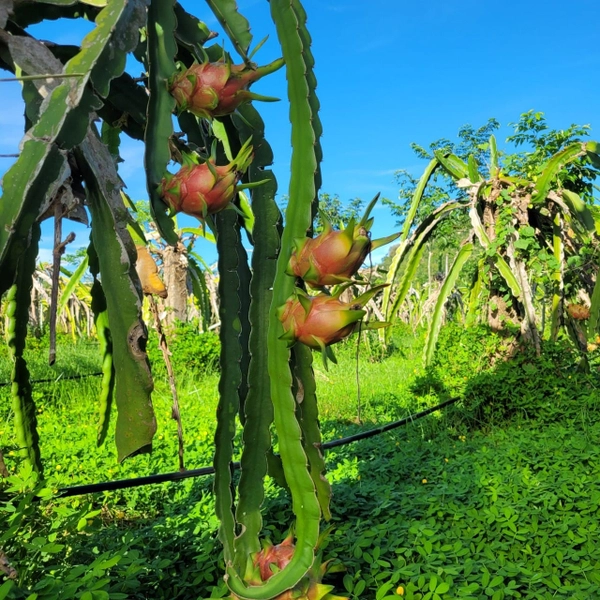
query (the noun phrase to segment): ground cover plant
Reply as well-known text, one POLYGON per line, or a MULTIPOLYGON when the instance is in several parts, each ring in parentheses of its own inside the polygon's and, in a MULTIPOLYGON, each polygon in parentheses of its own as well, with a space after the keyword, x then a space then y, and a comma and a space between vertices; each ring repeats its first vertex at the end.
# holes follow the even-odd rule
MULTIPOLYGON (((317 368, 316 378, 322 400, 323 439, 332 440, 412 413, 456 394, 462 398, 457 407, 378 437, 326 452, 328 474, 338 501, 332 505, 332 528, 322 545, 325 557, 344 566, 326 580, 351 598, 590 598, 599 593, 599 556, 595 539, 599 521, 598 433, 598 375, 581 373, 568 345, 547 348, 539 359, 533 354, 517 355, 513 361, 498 360, 507 342, 503 337, 452 326, 442 330, 439 362, 427 371, 419 364, 425 334, 404 329, 393 335, 395 350, 384 356, 360 346, 361 424, 357 423, 356 345, 350 342, 338 350, 338 367, 317 368)), ((154 452, 117 466, 113 449, 94 450, 97 379, 64 382, 52 393, 39 398, 41 434, 48 449, 48 479, 41 492, 32 472, 22 468, 4 484, 0 543, 20 575, 8 597, 25 598, 35 590, 39 598, 217 598, 228 593, 220 581, 223 571, 210 477, 61 500, 51 496, 59 488, 70 484, 177 470, 177 432, 171 419, 167 377, 158 379, 157 411, 161 433, 154 452), (33 502, 33 489, 45 497, 33 502)), ((184 420, 187 464, 192 468, 210 464, 217 376, 201 370, 182 390, 180 399, 184 416, 192 406, 201 418, 184 420)), ((286 496, 272 482, 267 489, 265 523, 272 541, 281 542, 292 517, 286 496)), ((18 463, 4 402, 0 439, 11 474, 18 463)), ((185 363, 175 365, 176 373, 189 372, 185 363)))

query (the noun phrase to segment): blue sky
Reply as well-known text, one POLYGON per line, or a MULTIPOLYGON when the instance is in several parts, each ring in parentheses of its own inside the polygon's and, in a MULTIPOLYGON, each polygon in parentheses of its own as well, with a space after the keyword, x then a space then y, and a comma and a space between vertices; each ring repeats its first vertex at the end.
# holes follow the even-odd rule
MULTIPOLYGON (((573 123, 592 125, 592 138, 600 137, 600 54, 599 34, 600 8, 595 0, 577 0, 573 2, 528 0, 495 2, 479 0, 413 2, 406 0, 305 0, 313 43, 323 126, 323 191, 340 196, 344 201, 358 196, 367 202, 378 192, 392 199, 398 196, 393 172, 404 168, 418 176, 425 166, 410 150, 411 141, 424 145, 440 137, 454 139, 459 128, 468 123, 478 127, 494 116, 504 126, 497 136, 500 142, 511 130, 506 126, 529 108, 544 112, 551 128, 563 128, 573 123)), ((281 193, 285 193, 289 179, 290 133, 283 70, 255 84, 253 91, 282 98, 281 103, 257 105, 266 123, 266 134, 276 154, 274 167, 281 193)), ((3 110, 0 114, 0 154, 16 153, 22 132, 22 105, 18 83, 1 83, 3 110)), ((266 0, 238 0, 240 10, 251 22, 255 44, 267 34, 271 37, 255 58, 261 65, 278 57, 279 51, 266 0)), ((127 141, 122 148, 125 161, 120 171, 134 200, 147 197, 142 173, 142 145, 127 141)), ((89 28, 66 22, 31 27, 31 34, 62 43, 77 43, 89 28)), ((394 232, 394 219, 385 207, 375 211, 375 237, 394 232)), ((183 0, 183 5, 217 31, 217 22, 201 1, 183 0)), ((51 239, 49 227, 44 227, 43 256, 47 258, 51 239)), ((87 245, 88 233, 75 226, 78 236, 75 246, 87 245)), ((214 249, 207 244, 200 249, 208 261, 214 260, 214 249)), ((0 174, 10 165, 11 159, 0 159, 0 174)), ((224 43, 221 35, 215 42, 224 43)))

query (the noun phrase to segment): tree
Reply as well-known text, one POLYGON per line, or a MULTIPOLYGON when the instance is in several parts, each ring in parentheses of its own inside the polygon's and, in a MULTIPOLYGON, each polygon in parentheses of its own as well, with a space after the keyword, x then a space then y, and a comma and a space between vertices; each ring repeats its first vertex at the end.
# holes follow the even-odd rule
MULTIPOLYGON (((439 151, 454 154, 462 160, 467 162, 469 155, 473 155, 478 164, 482 166, 482 173, 485 177, 489 158, 487 150, 489 138, 500 126, 499 122, 493 118, 488 120, 486 124, 476 129, 470 125, 466 125, 460 128, 458 135, 459 142, 455 143, 444 138, 439 139, 429 144, 429 150, 415 143, 411 143, 411 147, 418 158, 431 161, 434 157, 434 153, 439 151)), ((419 222, 441 204, 452 198, 465 198, 465 192, 457 187, 454 180, 446 171, 436 170, 433 174, 423 195, 413 219, 419 222)), ((388 205, 394 215, 398 218, 397 225, 403 226, 408 214, 418 181, 407 170, 400 170, 395 173, 396 180, 400 187, 398 197, 400 202, 387 199, 382 199, 383 203, 388 205)), ((436 237, 454 237, 448 235, 458 223, 454 222, 450 225, 447 221, 456 215, 450 215, 449 219, 445 221, 445 227, 436 233, 436 237)))

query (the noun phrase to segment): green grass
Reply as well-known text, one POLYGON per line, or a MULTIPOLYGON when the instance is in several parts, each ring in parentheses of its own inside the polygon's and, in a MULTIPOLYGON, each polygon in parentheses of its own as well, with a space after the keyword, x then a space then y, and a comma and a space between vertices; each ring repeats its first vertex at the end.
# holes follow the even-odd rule
MULTIPOLYGON (((324 439, 332 439, 408 415, 458 393, 463 399, 458 406, 383 435, 329 451, 326 457, 334 494, 332 528, 325 544, 325 557, 339 560, 347 570, 330 577, 338 593, 359 600, 406 598, 426 600, 461 598, 586 599, 600 597, 600 548, 596 542, 600 520, 599 377, 596 363, 590 375, 574 370, 575 358, 565 346, 548 347, 540 360, 522 352, 507 363, 499 359, 504 341, 479 332, 462 332, 451 327, 443 331, 436 368, 424 372, 421 366, 422 338, 404 330, 395 338, 395 352, 381 358, 374 342, 369 353, 362 345, 359 371, 362 426, 357 424, 356 345, 350 342, 337 348, 339 364, 326 370, 315 360, 324 439)), ((54 499, 51 494, 63 486, 178 470, 176 426, 170 415, 170 393, 165 378, 158 376, 154 401, 159 428, 152 455, 137 456, 118 466, 110 436, 101 449, 95 448, 97 377, 34 387, 47 481, 42 501, 33 501, 34 477, 23 468, 11 481, 0 507, 0 544, 19 571, 19 589, 13 588, 8 598, 25 598, 35 590, 38 600, 59 598, 110 599, 126 598, 189 599, 225 596, 210 477, 67 499, 54 499)), ((211 464, 217 374, 193 373, 186 368, 178 371, 188 469, 211 464)), ((270 485, 264 510, 266 533, 280 542, 293 520, 285 493, 270 485)), ((92 345, 84 342, 60 348, 58 365, 51 372, 93 372, 97 365, 92 345)), ((11 470, 17 469, 6 388, 0 388, 0 442, 11 470)), ((34 378, 47 376, 42 350, 30 361, 34 378)), ((0 374, 9 371, 0 361, 0 374)))
MULTIPOLYGON (((407 409, 416 409, 419 405, 415 400, 415 396, 411 391, 411 387, 416 378, 423 375, 424 371, 421 363, 422 335, 414 336, 408 328, 402 336, 394 336, 394 351, 388 355, 381 357, 380 350, 377 346, 370 348, 363 339, 357 349, 357 338, 352 338, 336 347, 337 366, 330 364, 327 371, 323 367, 319 355, 315 355, 314 366, 322 417, 326 420, 354 421, 358 419, 359 405, 361 420, 365 422, 378 422, 405 416, 407 409)), ((370 332, 371 345, 376 344, 376 333, 370 332)))

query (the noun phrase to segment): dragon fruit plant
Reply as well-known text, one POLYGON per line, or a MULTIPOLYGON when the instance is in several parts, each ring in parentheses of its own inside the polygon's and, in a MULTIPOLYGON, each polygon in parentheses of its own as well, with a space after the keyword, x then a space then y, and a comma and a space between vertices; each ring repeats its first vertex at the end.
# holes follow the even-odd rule
POLYGON ((179 111, 188 111, 199 117, 212 118, 231 114, 242 104, 252 100, 271 101, 277 101, 277 98, 259 95, 248 90, 249 86, 260 78, 277 70, 282 67, 284 63, 283 59, 278 59, 267 65, 258 67, 252 63, 249 66, 245 64, 234 65, 228 60, 213 62, 195 63, 190 67, 174 75, 168 83, 170 93, 174 97, 179 111))
MULTIPOLYGON (((350 302, 340 301, 340 295, 348 286, 341 286, 333 296, 322 292, 315 296, 310 296, 300 288, 296 288, 294 293, 278 310, 278 316, 283 326, 284 332, 280 339, 284 340, 291 346, 298 341, 313 349, 321 350, 325 364, 327 357, 335 362, 335 358, 329 346, 343 340, 358 329, 360 321, 366 316, 366 312, 363 308, 370 299, 386 286, 380 285, 372 288, 350 302)), ((384 327, 388 324, 380 321, 361 324, 364 329, 372 329, 384 327)))
POLYGON ((238 183, 252 161, 253 151, 249 138, 241 148, 234 160, 227 165, 221 166, 216 165, 213 156, 201 163, 197 154, 184 154, 183 159, 183 165, 176 174, 167 173, 161 182, 160 189, 161 197, 174 213, 182 212, 205 221, 207 215, 211 215, 219 212, 228 206, 239 190, 250 186, 239 186, 238 183))
MULTIPOLYGON (((150 211, 157 233, 175 247, 181 241, 171 213, 180 211, 197 217, 214 229, 218 255, 221 357, 214 462, 214 493, 226 582, 233 596, 245 600, 285 599, 336 600, 320 582, 323 569, 316 555, 322 520, 331 518, 331 488, 326 480, 311 348, 293 340, 305 340, 313 347, 327 347, 350 333, 364 314, 365 294, 349 305, 334 297, 305 298, 294 290, 298 278, 286 274, 295 240, 310 231, 320 184, 321 132, 311 41, 301 0, 271 0, 268 4, 284 58, 263 67, 252 66, 250 25, 231 0, 206 1, 244 65, 234 65, 218 45, 205 46, 214 36, 207 26, 176 2, 161 0, 113 0, 86 4, 85 16, 93 17, 93 28, 74 55, 72 46, 62 47, 56 57, 44 44, 31 45, 27 27, 47 15, 44 2, 30 2, 23 9, 1 13, 0 32, 11 22, 1 66, 23 76, 29 131, 16 160, 4 175, 0 216, 0 294, 6 301, 8 344, 12 352, 11 401, 20 456, 41 474, 43 468, 34 399, 25 356, 32 283, 41 228, 35 217, 79 193, 70 183, 81 177, 91 220, 89 263, 94 282, 90 294, 102 351, 103 381, 100 399, 102 440, 112 411, 116 408, 115 441, 119 460, 150 450, 157 427, 164 426, 152 409, 153 380, 146 349, 147 328, 143 320, 143 292, 164 294, 148 255, 144 236, 134 237, 136 219, 121 192, 124 172, 118 173, 120 140, 125 136, 142 141, 150 211), (276 202, 277 182, 272 170, 273 152, 264 136, 265 124, 249 100, 267 99, 248 91, 253 82, 281 67, 285 63, 291 132, 289 202, 282 216, 276 202), (288 491, 294 514, 294 539, 273 549, 261 545, 265 529, 262 518, 267 475, 288 491), (178 173, 164 175, 175 154, 174 139, 197 149, 219 143, 230 164, 208 157, 186 156, 178 173), (132 51, 147 70, 142 82, 122 71, 132 51), (247 219, 232 210, 237 189, 252 187, 251 199, 239 205, 247 219), (286 304, 288 340, 280 338, 283 331, 277 308, 286 304), (234 480, 231 465, 240 450, 242 469, 234 480), (177 71, 175 59, 186 59, 189 69, 177 71), (244 245, 250 237, 253 246, 250 258, 244 245), (272 451, 277 439, 278 458, 272 451)), ((353 258, 338 270, 348 278, 364 255, 370 223, 348 227, 346 248, 353 258)), ((57 11, 73 16, 68 7, 55 6, 57 11)))
POLYGON ((321 288, 328 285, 335 285, 350 281, 358 271, 370 252, 393 241, 400 235, 397 234, 371 241, 370 232, 373 222, 370 213, 379 198, 378 193, 368 206, 362 219, 357 224, 352 218, 344 230, 334 230, 330 222, 322 212, 321 217, 325 225, 323 233, 314 238, 298 238, 294 240, 294 246, 287 270, 287 274, 302 278, 311 288, 321 288))

